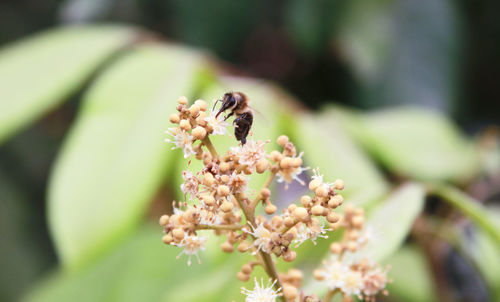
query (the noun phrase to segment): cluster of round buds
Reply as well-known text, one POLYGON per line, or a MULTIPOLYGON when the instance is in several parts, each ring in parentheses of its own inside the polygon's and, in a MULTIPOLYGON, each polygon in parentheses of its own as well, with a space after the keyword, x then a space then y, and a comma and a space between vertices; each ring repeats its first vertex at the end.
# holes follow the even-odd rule
POLYGON ((340 255, 346 251, 353 253, 363 248, 370 239, 372 239, 372 229, 368 228, 364 229, 364 210, 361 208, 357 208, 350 204, 347 204, 344 208, 344 214, 339 221, 330 226, 335 229, 340 228, 344 229, 343 242, 335 242, 330 245, 330 250, 332 253, 340 255))
POLYGON ((337 223, 338 227, 342 227, 344 231, 342 242, 333 242, 330 246, 330 251, 332 255, 329 261, 323 261, 323 267, 314 271, 314 276, 317 280, 325 282, 330 291, 340 290, 346 301, 350 301, 352 297, 356 297, 362 300, 371 301, 375 301, 375 296, 380 292, 387 296, 386 284, 391 281, 387 279, 387 269, 383 270, 373 261, 368 258, 364 258, 361 260, 353 260, 353 257, 349 258, 345 257, 344 253, 350 253, 359 252, 371 238, 367 232, 363 232, 364 214, 362 208, 356 208, 351 205, 346 205, 344 214, 337 223))
POLYGON ((170 127, 166 133, 172 136, 172 139, 165 139, 166 142, 172 143, 175 145, 172 149, 179 148, 183 149, 184 157, 187 158, 194 154, 195 154, 199 160, 203 158, 203 152, 200 144, 196 146, 193 145, 196 140, 202 141, 208 134, 219 134, 223 135, 227 132, 226 128, 229 124, 222 120, 222 117, 219 119, 215 117, 215 112, 213 112, 209 115, 207 115, 207 103, 203 100, 197 100, 189 107, 187 97, 180 97, 178 100, 178 104, 177 108, 178 113, 174 113, 170 115, 170 122, 179 126, 171 128, 170 127))
POLYGON ((289 140, 287 136, 281 135, 277 140, 278 144, 283 147, 283 152, 275 151, 271 151, 270 156, 271 160, 277 164, 275 169, 278 177, 278 182, 284 182, 288 185, 290 183, 295 180, 302 184, 305 184, 299 177, 307 168, 302 167, 303 162, 302 158, 302 152, 298 156, 295 147, 289 140))

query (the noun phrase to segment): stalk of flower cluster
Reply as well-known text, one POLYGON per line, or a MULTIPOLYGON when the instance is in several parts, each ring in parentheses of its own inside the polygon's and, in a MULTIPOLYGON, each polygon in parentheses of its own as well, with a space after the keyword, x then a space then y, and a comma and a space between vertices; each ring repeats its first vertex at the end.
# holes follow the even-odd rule
MULTIPOLYGON (((234 198, 235 198, 244 214, 246 221, 255 228, 257 227, 255 219, 255 207, 262 198, 260 192, 253 202, 251 206, 247 206, 243 197, 242 194, 235 194, 234 198)), ((273 280, 277 280, 275 281, 274 286, 277 291, 282 288, 282 285, 273 260, 270 254, 260 251, 259 254, 262 259, 261 263, 269 277, 273 280)), ((203 141, 203 143, 211 153, 213 157, 219 157, 217 152, 208 136, 206 136, 203 141)), ((268 178, 262 188, 267 188, 273 180, 276 173, 271 173, 270 177, 268 178)), ((279 296, 279 299, 284 300, 282 296, 279 296)))

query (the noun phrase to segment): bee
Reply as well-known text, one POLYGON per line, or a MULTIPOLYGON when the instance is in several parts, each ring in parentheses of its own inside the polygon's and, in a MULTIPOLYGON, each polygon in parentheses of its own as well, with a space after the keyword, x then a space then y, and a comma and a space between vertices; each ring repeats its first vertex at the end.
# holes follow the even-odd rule
POLYGON ((239 92, 230 92, 224 94, 222 100, 218 100, 216 103, 220 101, 222 104, 220 109, 216 115, 216 119, 223 111, 230 110, 232 111, 223 118, 226 120, 235 114, 235 118, 233 122, 235 126, 235 131, 234 133, 237 140, 241 142, 243 146, 246 142, 246 138, 248 135, 252 125, 253 121, 253 116, 254 114, 252 109, 249 105, 249 99, 243 93, 239 92))

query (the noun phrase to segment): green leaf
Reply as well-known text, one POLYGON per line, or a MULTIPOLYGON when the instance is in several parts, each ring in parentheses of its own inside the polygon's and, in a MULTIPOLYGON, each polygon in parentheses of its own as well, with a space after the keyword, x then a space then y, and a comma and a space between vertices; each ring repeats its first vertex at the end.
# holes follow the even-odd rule
POLYGON ((206 63, 203 57, 188 49, 172 46, 146 45, 133 50, 100 77, 85 97, 84 104, 59 156, 50 181, 49 196, 49 217, 50 229, 64 266, 73 268, 104 252, 131 231, 143 217, 149 203, 172 164, 170 146, 164 142, 164 131, 169 127, 168 117, 174 108, 178 97, 192 92, 206 63))
POLYGON ((425 200, 425 191, 423 186, 413 183, 408 183, 403 185, 395 191, 384 201, 371 210, 365 228, 366 229, 373 232, 373 239, 363 248, 363 252, 376 261, 383 260, 395 252, 401 245, 409 233, 415 219, 422 212, 425 200))
POLYGON ((500 250, 500 232, 498 231, 500 228, 500 223, 498 223, 489 211, 478 202, 458 189, 445 185, 438 185, 436 186, 431 186, 430 193, 434 194, 442 198, 444 201, 449 203, 460 211, 485 232, 489 235, 491 239, 500 250))
POLYGON ((132 42, 137 33, 129 28, 118 26, 75 26, 52 30, 12 44, 0 50, 0 81, 2 85, 0 92, 0 143, 39 117, 54 108, 78 90, 99 66, 119 50, 132 42))
POLYGON ((426 181, 447 181, 462 182, 473 177, 478 170, 478 158, 472 143, 465 139, 462 134, 445 116, 426 110, 408 107, 391 109, 374 112, 366 115, 362 140, 363 145, 383 164, 391 171, 401 176, 414 178, 426 181))
POLYGON ((393 1, 381 0, 366 1, 360 0, 353 0, 347 2, 344 12, 340 17, 340 27, 336 38, 341 43, 336 43, 342 52, 358 78, 364 82, 372 82, 380 74, 387 59, 393 38, 391 34, 393 23, 391 16, 393 1))
POLYGON ((425 257, 419 249, 415 246, 405 246, 400 249, 384 262, 391 267, 388 274, 393 283, 388 284, 389 296, 396 301, 419 302, 425 302, 438 301, 432 283, 433 278, 430 271, 425 257))
POLYGON ((341 54, 351 66, 361 85, 356 91, 359 95, 358 101, 368 107, 379 105, 414 104, 425 105, 451 112, 456 101, 457 81, 460 77, 461 52, 462 48, 460 18, 455 1, 414 0, 376 0, 370 1, 354 0, 348 2, 348 7, 342 17, 340 34, 332 45, 339 45, 341 54))
POLYGON ((183 249, 172 246, 165 246, 161 241, 161 227, 149 227, 143 228, 119 246, 111 253, 87 267, 72 273, 61 271, 55 273, 29 293, 23 302, 64 301, 83 302, 100 301, 115 302, 150 301, 228 301, 234 299, 241 300, 239 292, 241 284, 234 277, 243 260, 247 255, 236 253, 229 255, 221 252, 218 246, 219 240, 212 236, 208 239, 206 251, 200 251, 201 264, 197 263, 195 258, 191 266, 187 266, 186 254, 177 260, 176 257, 183 249))
MULTIPOLYGON (((500 255, 500 249, 494 240, 481 228, 475 228, 474 236, 471 242, 463 242, 464 249, 468 250, 478 269, 488 285, 492 296, 499 300, 500 298, 500 263, 498 260, 498 255, 500 255)), ((496 220, 500 222, 500 219, 496 220)), ((496 217, 500 218, 500 216, 496 217)))
POLYGON ((295 135, 297 140, 298 150, 303 150, 306 164, 313 168, 319 167, 322 174, 324 174, 326 181, 333 181, 338 178, 344 179, 345 184, 345 188, 342 193, 350 202, 363 203, 374 201, 385 193, 387 189, 387 184, 380 173, 375 166, 362 150, 356 145, 336 121, 326 116, 322 118, 310 115, 301 115, 296 120, 297 126, 295 135))

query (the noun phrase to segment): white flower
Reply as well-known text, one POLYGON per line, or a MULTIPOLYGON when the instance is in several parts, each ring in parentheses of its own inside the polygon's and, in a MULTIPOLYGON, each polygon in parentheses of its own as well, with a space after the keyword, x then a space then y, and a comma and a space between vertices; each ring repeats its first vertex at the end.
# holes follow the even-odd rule
POLYGON ((184 183, 180 186, 183 193, 186 194, 190 194, 191 198, 197 195, 200 181, 189 171, 182 171, 182 175, 184 180, 184 183))
POLYGON ((377 294, 377 293, 385 288, 387 283, 387 272, 383 271, 379 268, 370 271, 365 274, 363 278, 363 294, 367 296, 373 296, 377 294))
POLYGON ((316 239, 319 237, 327 239, 328 237, 329 236, 325 235, 326 231, 323 226, 318 225, 308 226, 304 224, 301 224, 299 228, 297 230, 297 236, 294 241, 297 243, 296 247, 300 246, 302 243, 309 239, 313 242, 314 245, 316 245, 316 239))
POLYGON ((193 154, 195 154, 192 143, 193 143, 193 136, 189 133, 180 129, 181 128, 170 128, 165 132, 168 134, 173 136, 173 140, 169 139, 165 139, 165 142, 172 143, 176 145, 171 149, 181 148, 183 149, 184 157, 184 158, 188 158, 189 157, 193 154))
POLYGON ((243 287, 241 293, 247 296, 245 300, 247 302, 275 302, 277 297, 281 295, 278 293, 281 289, 276 290, 272 289, 277 281, 276 279, 271 285, 268 281, 268 286, 264 287, 262 279, 260 286, 255 277, 255 286, 253 290, 249 290, 244 288, 243 287))
POLYGON ((203 120, 207 121, 208 125, 212 127, 213 129, 212 135, 226 135, 227 133, 227 127, 230 125, 223 119, 222 115, 217 118, 216 117, 217 112, 216 111, 212 111, 209 116, 203 120))
POLYGON ((228 185, 231 189, 233 193, 243 193, 246 191, 248 183, 247 177, 243 174, 238 174, 234 171, 230 176, 228 183, 228 185))
POLYGON ((253 231, 254 232, 251 232, 247 231, 247 232, 255 237, 255 238, 253 245, 258 248, 252 253, 253 255, 257 254, 259 250, 262 250, 263 252, 270 253, 270 249, 271 235, 270 231, 264 227, 263 223, 260 223, 255 229, 252 225, 251 227, 253 231))
POLYGON ((345 285, 345 281, 346 275, 349 271, 349 267, 342 263, 336 259, 332 259, 329 261, 324 263, 324 269, 319 272, 324 278, 327 285, 330 290, 334 290, 340 288, 341 288, 345 285))
POLYGON ((266 155, 265 148, 265 144, 268 142, 260 141, 248 140, 246 144, 241 147, 235 147, 231 148, 231 151, 235 152, 239 159, 239 163, 251 167, 255 167, 260 160, 265 159, 266 155))
POLYGON ((304 181, 299 178, 299 175, 304 171, 309 169, 307 168, 302 167, 292 168, 294 169, 281 170, 277 175, 277 182, 282 183, 282 182, 286 182, 288 184, 292 182, 294 180, 298 181, 301 185, 304 185, 304 181))
POLYGON ((182 254, 186 254, 188 257, 188 263, 187 261, 188 266, 191 265, 191 256, 194 255, 198 258, 198 263, 202 263, 198 255, 198 251, 201 250, 203 251, 205 249, 205 245, 207 240, 207 237, 192 235, 186 235, 179 244, 174 244, 179 247, 183 247, 184 249, 177 257, 178 260, 182 254))
POLYGON ((207 209, 202 209, 198 212, 199 214, 198 224, 209 225, 218 225, 222 223, 222 219, 220 215, 220 211, 215 212, 207 209))
POLYGON ((363 290, 363 278, 361 273, 357 271, 349 270, 348 270, 346 275, 345 275, 343 287, 342 285, 341 290, 345 295, 351 296, 356 295, 354 296, 359 296, 361 293, 362 288, 363 290))

